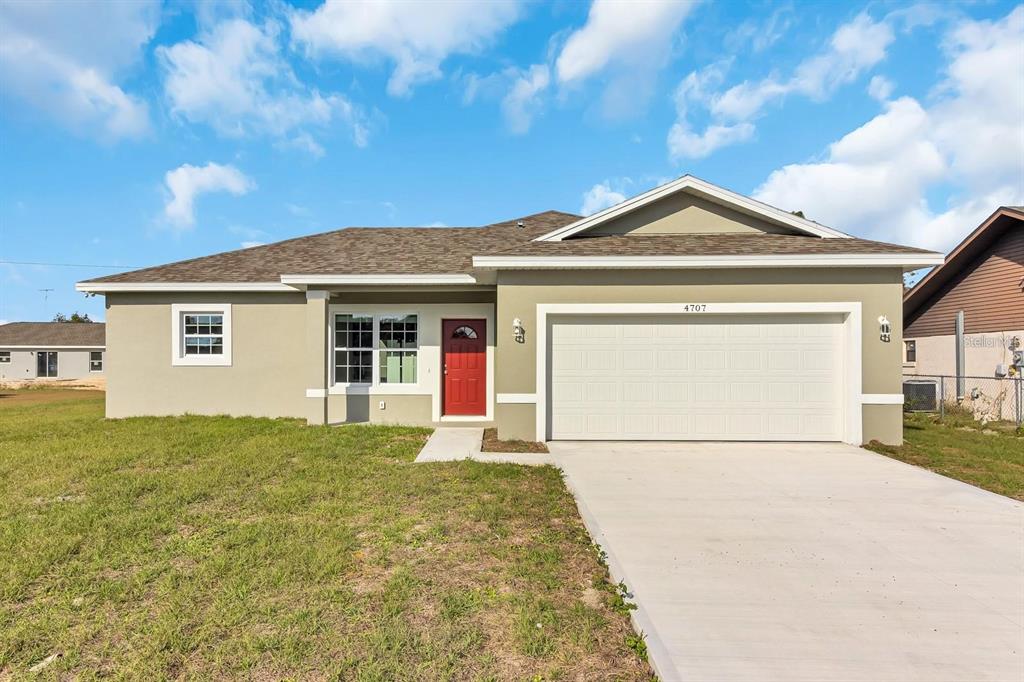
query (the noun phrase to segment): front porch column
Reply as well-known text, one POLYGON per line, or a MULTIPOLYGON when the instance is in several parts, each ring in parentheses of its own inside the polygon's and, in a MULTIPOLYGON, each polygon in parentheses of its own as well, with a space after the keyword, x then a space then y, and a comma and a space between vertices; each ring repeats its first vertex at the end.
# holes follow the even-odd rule
POLYGON ((307 425, 322 425, 327 423, 328 362, 329 342, 329 322, 328 307, 330 292, 321 290, 307 290, 306 295, 306 339, 304 360, 306 381, 307 425))

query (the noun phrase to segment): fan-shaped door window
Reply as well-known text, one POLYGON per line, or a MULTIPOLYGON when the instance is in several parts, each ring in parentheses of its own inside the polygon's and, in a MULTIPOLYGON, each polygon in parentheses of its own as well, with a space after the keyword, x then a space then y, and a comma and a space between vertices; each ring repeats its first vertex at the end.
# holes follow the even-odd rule
POLYGON ((477 332, 470 326, 463 325, 456 328, 453 332, 451 338, 456 339, 464 338, 467 339, 477 339, 477 332))

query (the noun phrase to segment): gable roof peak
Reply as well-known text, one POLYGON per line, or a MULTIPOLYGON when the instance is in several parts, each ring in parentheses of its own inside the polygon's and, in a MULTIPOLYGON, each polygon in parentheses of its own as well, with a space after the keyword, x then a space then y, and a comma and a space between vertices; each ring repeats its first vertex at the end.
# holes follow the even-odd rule
POLYGON ((674 180, 565 226, 537 237, 534 241, 559 241, 587 231, 612 220, 628 214, 652 203, 681 192, 687 192, 726 207, 791 229, 799 233, 822 238, 852 238, 847 234, 708 182, 688 173, 674 180))

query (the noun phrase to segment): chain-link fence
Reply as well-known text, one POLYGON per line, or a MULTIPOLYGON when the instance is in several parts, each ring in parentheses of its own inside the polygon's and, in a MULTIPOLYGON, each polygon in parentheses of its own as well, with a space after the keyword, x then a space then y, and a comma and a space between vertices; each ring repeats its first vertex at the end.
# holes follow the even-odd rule
POLYGON ((934 412, 944 416, 947 412, 968 413, 978 420, 987 422, 1008 421, 1020 426, 1024 423, 1024 379, 1018 376, 1008 378, 935 375, 903 375, 904 404, 907 411, 922 412, 934 412))

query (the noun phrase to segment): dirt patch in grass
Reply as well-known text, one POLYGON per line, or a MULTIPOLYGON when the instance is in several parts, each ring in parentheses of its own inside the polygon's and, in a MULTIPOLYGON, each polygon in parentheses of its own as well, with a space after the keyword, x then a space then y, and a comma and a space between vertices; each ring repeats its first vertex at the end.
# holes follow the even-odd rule
POLYGON ((1024 500, 1024 435, 1009 423, 991 423, 983 425, 970 419, 962 419, 954 416, 941 421, 937 415, 913 413, 904 416, 904 445, 890 446, 874 441, 865 446, 871 450, 1016 499, 1024 500))
POLYGON ((430 431, 397 427, 307 427, 295 421, 214 417, 103 419, 101 399, 11 404, 0 412, 0 618, 0 679, 29 677, 29 668, 55 654, 43 674, 57 679, 130 678, 412 680, 648 680, 653 676, 615 590, 556 468, 459 462, 412 464, 430 431))
POLYGON ((17 404, 21 405, 28 404, 38 404, 96 399, 101 399, 105 398, 105 392, 100 390, 61 388, 47 388, 0 389, 0 409, 8 405, 17 404))
POLYGON ((482 445, 482 452, 517 453, 549 453, 547 446, 543 443, 539 442, 516 440, 501 440, 497 438, 497 428, 489 428, 484 430, 482 445))

